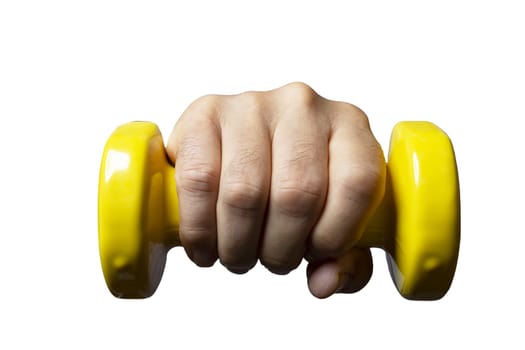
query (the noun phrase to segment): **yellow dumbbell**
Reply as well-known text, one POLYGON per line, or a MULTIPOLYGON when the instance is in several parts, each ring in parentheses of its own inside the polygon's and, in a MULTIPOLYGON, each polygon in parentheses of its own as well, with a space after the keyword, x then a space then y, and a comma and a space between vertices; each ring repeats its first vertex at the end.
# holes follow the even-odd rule
MULTIPOLYGON (((387 169, 387 183, 385 196, 357 245, 361 247, 377 247, 385 250, 391 276, 400 294, 409 300, 433 300, 441 298, 448 290, 453 278, 458 257, 460 237, 460 208, 458 176, 453 147, 447 135, 434 124, 427 122, 401 122, 396 125, 392 132, 387 169)), ((161 134, 157 126, 148 122, 133 122, 121 126, 115 130, 106 143, 100 169, 98 206, 99 226, 99 245, 102 268, 107 285, 112 294, 121 298, 146 298, 154 293, 162 277, 168 250, 179 245, 179 214, 174 172, 174 167, 169 164, 161 134)))

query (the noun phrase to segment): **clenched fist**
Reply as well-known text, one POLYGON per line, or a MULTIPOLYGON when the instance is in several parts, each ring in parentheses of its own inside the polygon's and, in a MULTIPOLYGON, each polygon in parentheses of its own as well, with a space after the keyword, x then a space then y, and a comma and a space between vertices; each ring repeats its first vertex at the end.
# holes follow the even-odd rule
POLYGON ((367 117, 361 110, 351 104, 325 99, 305 84, 293 83, 283 87, 265 92, 249 92, 230 96, 210 95, 202 97, 191 104, 178 121, 169 139, 167 151, 175 167, 180 210, 180 240, 191 260, 200 266, 212 266, 217 259, 232 272, 245 273, 259 261, 272 272, 283 275, 297 268, 304 257, 309 263, 307 270, 309 288, 313 295, 323 298, 338 292, 354 292, 366 285, 373 271, 370 251, 353 247, 360 237, 368 220, 382 199, 385 183, 385 161, 380 147, 370 129, 367 117))

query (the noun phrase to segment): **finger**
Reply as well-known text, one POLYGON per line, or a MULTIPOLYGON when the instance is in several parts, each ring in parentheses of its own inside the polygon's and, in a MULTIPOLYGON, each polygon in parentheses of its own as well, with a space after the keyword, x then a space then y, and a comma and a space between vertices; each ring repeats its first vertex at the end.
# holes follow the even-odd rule
POLYGON ((328 128, 320 125, 314 113, 310 110, 299 111, 300 115, 293 115, 289 118, 284 118, 276 127, 273 138, 272 169, 272 179, 267 217, 260 256, 262 264, 271 271, 278 274, 285 274, 296 268, 301 262, 305 252, 308 235, 319 216, 326 196, 328 172, 328 128))
POLYGON ((385 171, 385 165, 381 149, 370 130, 366 116, 356 108, 349 105, 345 109, 346 113, 334 119, 332 133, 329 143, 329 185, 327 197, 323 212, 312 232, 310 239, 310 250, 308 254, 309 259, 318 261, 330 257, 336 258, 351 248, 360 237, 366 223, 378 205, 384 193, 385 171))
POLYGON ((179 232, 181 243, 191 260, 200 266, 212 266, 217 259, 216 204, 220 179, 221 157, 221 150, 220 135, 213 119, 216 112, 216 103, 211 96, 197 101, 188 108, 175 127, 169 139, 167 151, 171 161, 175 163, 175 171, 180 217, 179 232))
POLYGON ((351 250, 341 258, 334 260, 330 260, 320 263, 312 263, 308 265, 307 270, 308 286, 311 294, 319 298, 326 298, 336 293, 354 293, 362 289, 369 281, 372 275, 373 265, 371 253, 369 249, 364 249, 356 248, 351 250))
POLYGON ((223 119, 222 135, 222 166, 220 186, 217 207, 218 250, 220 262, 231 271, 237 273, 244 273, 251 269, 257 262, 259 243, 262 225, 264 219, 270 184, 271 168, 271 148, 269 132, 259 115, 263 114, 260 94, 252 93, 246 93, 235 97, 237 101, 235 108, 223 111, 223 115, 229 115, 223 119))

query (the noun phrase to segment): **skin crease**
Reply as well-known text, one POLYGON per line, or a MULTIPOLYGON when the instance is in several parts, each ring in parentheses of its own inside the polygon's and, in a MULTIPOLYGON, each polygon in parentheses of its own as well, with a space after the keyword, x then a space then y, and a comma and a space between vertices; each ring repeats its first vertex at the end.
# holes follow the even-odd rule
POLYGON ((175 166, 180 209, 180 239, 190 259, 200 267, 212 266, 218 260, 233 273, 246 273, 259 261, 274 274, 286 274, 298 267, 304 257, 308 262, 307 275, 309 291, 316 297, 325 298, 335 293, 353 293, 364 287, 372 275, 371 251, 352 247, 360 237, 368 220, 383 198, 385 183, 385 163, 382 151, 370 129, 367 116, 352 104, 324 99, 305 83, 292 83, 271 91, 242 93, 237 95, 209 95, 199 98, 189 106, 175 125, 167 146, 168 155, 175 166))

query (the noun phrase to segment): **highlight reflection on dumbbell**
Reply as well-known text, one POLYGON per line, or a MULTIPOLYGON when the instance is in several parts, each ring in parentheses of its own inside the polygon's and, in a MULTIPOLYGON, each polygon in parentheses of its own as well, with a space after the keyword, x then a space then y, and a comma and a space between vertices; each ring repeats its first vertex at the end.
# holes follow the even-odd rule
MULTIPOLYGON (((429 122, 401 122, 396 125, 392 133, 387 168, 387 183, 385 195, 381 204, 374 214, 357 246, 381 248, 385 250, 391 276, 400 294, 406 298, 416 300, 432 300, 441 298, 448 290, 453 278, 458 257, 460 237, 460 207, 458 174, 453 148, 449 138, 441 129, 429 122)), ((178 233, 179 215, 174 169, 168 162, 162 137, 157 125, 147 122, 133 122, 118 127, 107 141, 102 158, 99 182, 99 243, 101 263, 106 282, 113 295, 123 298, 143 298, 151 296, 155 291, 162 277, 168 249, 180 245, 178 233)))

